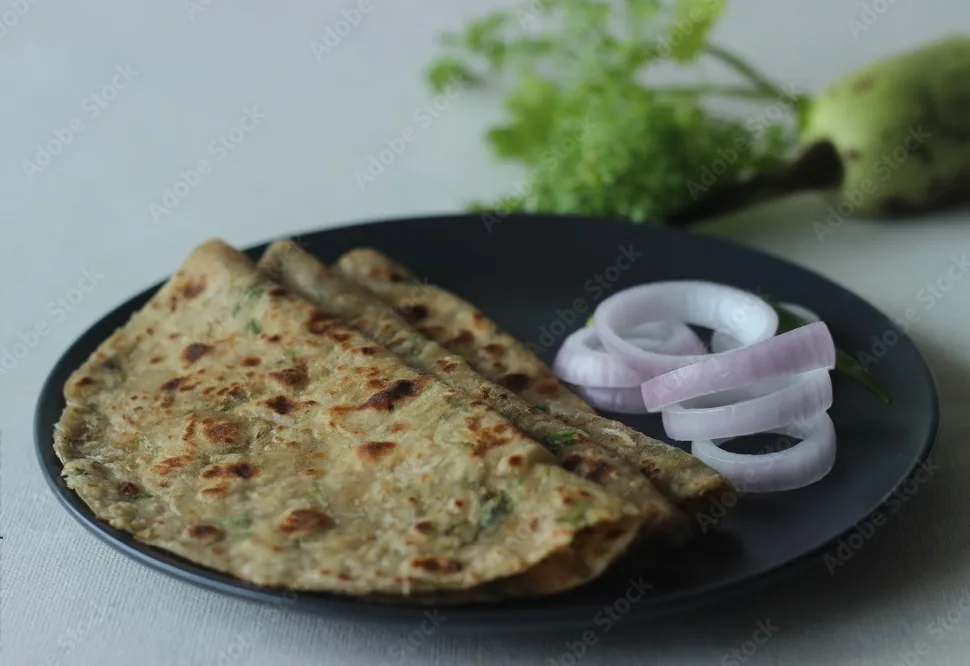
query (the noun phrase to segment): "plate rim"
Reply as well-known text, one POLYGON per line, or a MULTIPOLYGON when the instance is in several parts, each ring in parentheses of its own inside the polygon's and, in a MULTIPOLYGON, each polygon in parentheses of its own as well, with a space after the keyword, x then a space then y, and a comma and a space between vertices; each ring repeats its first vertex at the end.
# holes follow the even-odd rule
MULTIPOLYGON (((91 534, 117 551, 155 571, 202 588, 238 598, 320 615, 339 620, 375 622, 400 625, 422 619, 424 612, 435 608, 455 615, 458 622, 442 624, 439 628, 458 633, 478 626, 502 624, 504 632, 534 630, 539 625, 560 628, 569 624, 589 624, 589 604, 556 605, 563 595, 534 599, 460 605, 376 603, 337 593, 298 591, 261 587, 192 562, 155 546, 140 543, 131 535, 100 520, 66 484, 61 475, 62 467, 49 438, 56 425, 44 420, 45 406, 54 396, 63 410, 63 386, 55 384, 56 376, 64 375, 68 361, 78 355, 77 349, 110 317, 122 312, 129 317, 171 277, 171 273, 102 314, 61 352, 42 384, 35 407, 33 429, 36 458, 46 482, 62 507, 91 534)), ((927 436, 903 477, 861 518, 829 540, 758 574, 722 579, 695 586, 688 593, 674 592, 652 597, 647 604, 631 605, 630 617, 668 615, 702 605, 712 604, 773 582, 811 564, 865 520, 881 510, 896 491, 906 484, 928 459, 938 439, 940 418, 939 390, 933 372, 916 343, 883 312, 854 292, 811 269, 759 249, 717 236, 702 235, 703 241, 762 256, 770 261, 784 263, 852 295, 886 318, 898 335, 914 349, 928 384, 932 411, 927 436)), ((357 227, 433 223, 465 224, 481 220, 484 214, 465 213, 386 218, 298 231, 246 247, 241 251, 253 258, 277 239, 291 238, 299 242, 303 239, 357 227)), ((578 215, 532 214, 507 215, 504 221, 542 221, 570 219, 576 222, 633 226, 630 222, 578 215)), ((644 233, 692 234, 683 230, 648 224, 642 225, 644 233)))

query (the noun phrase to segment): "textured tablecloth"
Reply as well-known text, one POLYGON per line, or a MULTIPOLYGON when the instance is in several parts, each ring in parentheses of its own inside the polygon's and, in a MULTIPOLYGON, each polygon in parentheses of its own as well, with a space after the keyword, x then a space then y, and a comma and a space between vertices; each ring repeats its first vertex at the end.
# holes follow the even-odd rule
MULTIPOLYGON (((0 12, 0 230, 0 354, 26 339, 26 354, 0 374, 0 460, 2 464, 2 600, 0 664, 9 665, 144 666, 230 664, 570 664, 580 633, 469 637, 350 625, 261 607, 170 580, 112 551, 73 522, 46 489, 34 457, 30 421, 39 386, 59 354, 91 323, 135 292, 171 273, 197 242, 218 234, 241 247, 285 233, 383 217, 458 210, 463 201, 507 191, 519 172, 490 163, 479 132, 501 112, 489 93, 466 92, 421 115, 430 98, 417 73, 435 52, 434 34, 457 25, 494 2, 355 0, 275 3, 238 0, 89 0, 8 0, 0 12), (354 175, 394 139, 411 130, 410 141, 378 178, 361 189, 354 175), (37 148, 50 142, 62 149, 45 157, 37 148)), ((895 317, 917 307, 921 317, 910 331, 933 367, 942 394, 942 428, 935 457, 941 469, 832 576, 821 563, 792 578, 719 607, 654 622, 619 622, 582 656, 582 664, 940 664, 970 664, 970 594, 967 376, 970 354, 964 327, 970 322, 970 278, 961 273, 930 307, 918 294, 970 251, 970 225, 965 212, 908 224, 845 223, 820 243, 812 224, 825 218, 824 204, 809 196, 722 222, 716 231, 828 274, 895 317)), ((970 24, 967 1, 736 0, 716 35, 787 84, 816 90, 843 71, 970 24)))

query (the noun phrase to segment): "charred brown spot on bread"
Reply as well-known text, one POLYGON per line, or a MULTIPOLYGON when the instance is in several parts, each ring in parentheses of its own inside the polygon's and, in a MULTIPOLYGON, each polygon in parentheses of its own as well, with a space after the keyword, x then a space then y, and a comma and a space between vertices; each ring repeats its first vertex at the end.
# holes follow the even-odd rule
POLYGON ((509 457, 508 462, 509 466, 514 467, 518 467, 522 465, 523 461, 523 457, 520 455, 514 455, 509 457))
POLYGON ((168 391, 174 391, 179 388, 179 387, 185 379, 184 377, 176 377, 161 385, 161 390, 168 391))
POLYGON ((333 524, 329 516, 321 511, 313 509, 295 509, 288 512, 283 518, 278 526, 279 531, 289 535, 306 535, 318 530, 327 528, 333 524))
POLYGON ((154 470, 160 475, 165 476, 177 469, 184 467, 191 459, 188 455, 181 455, 179 456, 175 456, 164 459, 154 466, 154 470))
POLYGON ((455 361, 447 359, 441 359, 436 362, 437 367, 444 372, 451 372, 455 370, 459 367, 459 364, 455 361))
POLYGON ((259 474, 260 470, 248 463, 242 462, 223 465, 215 465, 203 471, 201 477, 206 479, 217 478, 227 478, 236 477, 245 479, 249 479, 253 478, 259 474))
POLYGON ((586 458, 577 454, 571 454, 564 459, 562 463, 563 468, 595 483, 602 484, 608 479, 614 468, 610 463, 604 460, 586 458))
POLYGON ((228 492, 228 485, 222 483, 215 486, 203 488, 200 492, 204 495, 210 497, 224 495, 228 492))
POLYGON ((268 291, 268 295, 274 297, 285 297, 290 295, 290 292, 286 289, 282 287, 277 287, 268 291))
POLYGON ((206 439, 215 444, 227 444, 229 445, 237 443, 239 435, 239 431, 238 427, 234 422, 224 419, 212 417, 203 420, 203 433, 206 439))
POLYGON ((421 321, 427 317, 429 313, 428 309, 425 306, 417 304, 410 305, 405 305, 395 309, 397 314, 410 324, 415 324, 421 321))
POLYGON ((337 330, 329 329, 326 334, 329 338, 339 343, 344 343, 348 341, 352 338, 352 334, 346 331, 342 330, 337 330))
POLYGON ((550 380, 540 384, 537 390, 541 394, 547 397, 553 397, 559 394, 562 390, 561 384, 554 380, 550 380))
POLYGON ((514 392, 520 391, 524 389, 530 384, 531 380, 528 375, 520 373, 510 373, 499 378, 496 383, 514 392))
POLYGON ((444 346, 449 348, 460 347, 474 342, 474 335, 469 331, 463 329, 454 337, 444 343, 444 346))
POLYGON ((95 380, 91 377, 85 376, 78 380, 75 384, 76 387, 81 388, 95 384, 95 380))
POLYGON ((494 343, 489 343, 491 344, 485 345, 483 349, 487 352, 491 354, 498 355, 504 352, 504 348, 500 344, 494 343))
POLYGON ((406 380, 397 380, 385 388, 372 395, 361 407, 361 409, 373 409, 379 411, 392 411, 397 404, 408 398, 414 397, 423 389, 428 382, 428 376, 422 376, 416 379, 406 380))
POLYGON ((263 335, 263 339, 271 343, 277 343, 282 340, 282 336, 278 334, 271 335, 263 335))
POLYGON ((304 476, 314 477, 318 477, 323 475, 323 470, 316 468, 308 468, 302 472, 304 476))
POLYGON ((210 543, 220 540, 224 534, 223 530, 219 527, 209 524, 196 524, 188 527, 186 531, 187 535, 191 538, 210 543))
POLYGON ((640 461, 639 466, 640 472, 649 479, 655 479, 658 475, 658 470, 655 464, 651 461, 645 459, 640 461))
POLYGON ((530 520, 529 525, 530 529, 534 532, 538 531, 538 529, 540 524, 538 518, 534 518, 530 520))
POLYGON ((274 411, 282 415, 289 414, 297 408, 297 403, 285 396, 278 396, 266 401, 264 404, 274 411))
POLYGON ((391 282, 398 283, 405 282, 409 281, 409 278, 399 272, 391 270, 388 274, 388 278, 391 282))
POLYGON ((282 370, 270 372, 268 376, 279 383, 286 388, 295 389, 299 388, 305 384, 308 380, 307 364, 299 362, 290 367, 282 370))
POLYGON ((426 336, 433 339, 437 339, 444 331, 444 327, 437 325, 428 325, 426 326, 418 326, 417 330, 426 336))
POLYGON ((193 343, 183 348, 182 357, 187 363, 192 364, 207 353, 212 350, 212 346, 202 343, 193 343))
POLYGON ((314 309, 311 313, 305 325, 309 332, 318 335, 325 333, 327 329, 331 327, 336 319, 320 310, 314 309))
POLYGON ((241 359, 241 364, 246 367, 254 367, 259 365, 262 363, 262 359, 258 357, 252 356, 241 359))
POLYGON ((407 430, 408 424, 404 422, 394 422, 390 427, 391 432, 395 432, 398 433, 407 430))
POLYGON ((184 297, 190 300, 196 298, 204 292, 207 286, 207 278, 203 275, 196 279, 188 282, 183 286, 181 291, 184 297))
POLYGON ((182 436, 182 440, 187 443, 191 442, 193 439, 195 434, 197 423, 196 419, 192 418, 191 417, 184 431, 182 436))
POLYGON ((425 520, 421 520, 414 524, 414 530, 419 533, 425 535, 429 534, 433 532, 435 528, 435 524, 431 521, 425 520))
POLYGON ((161 363, 164 359, 164 358, 160 356, 156 356, 150 359, 150 364, 156 364, 161 363))
POLYGON ((433 557, 428 557, 414 558, 411 562, 412 566, 429 572, 438 573, 455 574, 464 570, 464 565, 456 559, 443 557, 433 557))
POLYGON ((280 395, 260 403, 281 415, 285 415, 304 408, 318 405, 319 403, 314 400, 310 400, 298 402, 294 401, 287 397, 280 395))
POLYGON ((475 311, 472 316, 473 322, 476 327, 481 328, 486 328, 488 321, 484 314, 478 311, 475 311))
POLYGON ((142 490, 139 486, 131 482, 123 482, 118 485, 117 489, 119 494, 126 497, 134 497, 140 494, 142 490))
POLYGON ((367 356, 371 356, 377 354, 378 348, 374 346, 370 345, 366 345, 356 349, 356 351, 362 355, 367 356))
POLYGON ((390 454, 397 446, 395 442, 387 441, 371 441, 362 445, 357 448, 357 454, 360 459, 366 461, 376 461, 390 454))
POLYGON ((178 332, 172 332, 167 336, 169 340, 174 340, 178 339, 182 335, 178 332))
POLYGON ((487 436, 478 439, 474 444, 473 455, 480 457, 485 455, 488 451, 508 444, 511 440, 505 438, 491 437, 487 436))

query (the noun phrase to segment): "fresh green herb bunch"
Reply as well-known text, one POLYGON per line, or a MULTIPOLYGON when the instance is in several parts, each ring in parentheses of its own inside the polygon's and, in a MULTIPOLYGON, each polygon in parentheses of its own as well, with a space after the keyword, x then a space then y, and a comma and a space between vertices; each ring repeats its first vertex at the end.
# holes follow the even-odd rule
POLYGON ((470 24, 462 35, 446 34, 442 41, 449 52, 429 70, 429 81, 437 92, 456 80, 475 85, 493 79, 510 78, 513 87, 504 102, 510 121, 489 131, 488 140, 496 156, 521 163, 529 169, 528 179, 500 201, 472 204, 478 210, 578 213, 655 222, 691 203, 710 182, 711 174, 724 184, 782 164, 797 140, 793 122, 750 122, 714 113, 705 104, 713 95, 775 101, 797 112, 805 100, 786 94, 731 53, 707 43, 708 32, 723 10, 726 0, 676 0, 672 6, 659 0, 538 0, 522 10, 494 13, 470 24), (740 74, 746 83, 736 86, 653 86, 643 79, 651 68, 663 63, 690 64, 703 54, 714 57, 740 74))

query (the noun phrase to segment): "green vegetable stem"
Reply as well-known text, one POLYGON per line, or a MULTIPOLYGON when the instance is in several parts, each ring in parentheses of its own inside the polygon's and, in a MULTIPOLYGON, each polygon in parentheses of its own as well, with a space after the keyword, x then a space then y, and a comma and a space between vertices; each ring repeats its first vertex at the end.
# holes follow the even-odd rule
POLYGON ((735 54, 709 41, 708 34, 726 7, 724 0, 625 0, 544 0, 505 12, 495 12, 471 23, 462 33, 442 36, 445 53, 427 73, 436 92, 453 85, 480 86, 491 80, 511 87, 504 101, 509 121, 488 130, 487 139, 495 156, 520 163, 529 169, 527 181, 498 201, 472 203, 471 208, 505 214, 516 212, 574 213, 682 225, 800 190, 823 190, 839 198, 846 213, 890 214, 919 212, 963 199, 970 187, 970 37, 954 37, 871 66, 834 84, 815 98, 782 88, 735 54), (656 85, 647 82, 657 65, 689 66, 703 58, 715 60, 738 76, 738 84, 656 85), (756 122, 710 111, 710 100, 730 97, 770 104, 777 112, 763 115, 756 122))

